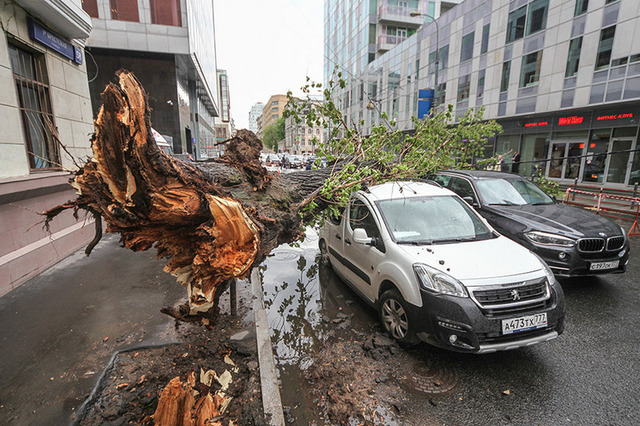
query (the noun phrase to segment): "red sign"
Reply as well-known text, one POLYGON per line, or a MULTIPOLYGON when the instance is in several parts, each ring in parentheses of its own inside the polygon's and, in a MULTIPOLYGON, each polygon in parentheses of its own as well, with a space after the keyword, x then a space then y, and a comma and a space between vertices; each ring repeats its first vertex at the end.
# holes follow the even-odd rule
POLYGON ((543 121, 539 122, 535 122, 525 123, 524 127, 535 127, 546 126, 549 124, 548 121, 543 121))
POLYGON ((581 116, 572 116, 570 117, 560 117, 558 120, 558 125, 562 126, 563 125, 575 125, 583 123, 585 117, 581 116))
POLYGON ((597 117, 596 121, 614 120, 619 119, 630 118, 634 117, 632 113, 627 113, 623 114, 617 114, 601 116, 597 117))

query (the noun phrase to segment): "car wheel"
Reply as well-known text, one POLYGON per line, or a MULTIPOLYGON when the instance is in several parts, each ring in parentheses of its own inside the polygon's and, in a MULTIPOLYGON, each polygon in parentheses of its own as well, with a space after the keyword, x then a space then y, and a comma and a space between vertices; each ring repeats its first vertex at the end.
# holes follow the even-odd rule
POLYGON ((419 340, 415 333, 414 328, 413 319, 410 317, 407 303, 396 289, 385 291, 381 297, 378 306, 379 313, 382 324, 386 331, 397 341, 404 346, 412 346, 418 344, 419 340))
POLYGON ((321 239, 319 243, 320 253, 320 261, 321 265, 327 266, 331 266, 331 261, 330 261, 328 249, 326 243, 324 239, 321 239))

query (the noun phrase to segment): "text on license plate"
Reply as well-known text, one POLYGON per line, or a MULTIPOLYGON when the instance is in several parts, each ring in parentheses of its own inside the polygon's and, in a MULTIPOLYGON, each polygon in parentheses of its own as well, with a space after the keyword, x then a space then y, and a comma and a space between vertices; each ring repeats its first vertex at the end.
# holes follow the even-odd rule
POLYGON ((531 330, 546 327, 547 325, 547 312, 538 314, 527 316, 506 320, 502 320, 502 334, 509 334, 531 330))
POLYGON ((614 260, 616 261, 602 262, 595 262, 591 263, 590 268, 590 270, 594 271, 595 270, 604 270, 617 268, 619 265, 619 260, 614 260))

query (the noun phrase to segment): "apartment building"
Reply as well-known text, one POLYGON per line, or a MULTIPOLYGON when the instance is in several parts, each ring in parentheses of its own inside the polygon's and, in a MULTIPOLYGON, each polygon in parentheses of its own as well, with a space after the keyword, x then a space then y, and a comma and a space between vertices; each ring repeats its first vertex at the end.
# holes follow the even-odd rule
MULTIPOLYGON (((298 155, 309 154, 314 154, 319 147, 324 143, 324 135, 323 128, 319 126, 309 126, 306 121, 305 114, 300 114, 300 122, 296 122, 295 118, 292 116, 285 118, 285 138, 278 146, 280 152, 285 152, 298 155)), ((310 107, 313 108, 316 104, 312 103, 310 107)))
POLYGON ((115 72, 122 68, 132 71, 141 82, 149 96, 152 126, 171 143, 175 154, 191 155, 195 159, 201 158, 216 137, 214 118, 220 115, 215 45, 214 14, 213 0, 82 0, 82 7, 92 17, 93 30, 87 42, 88 59, 87 64, 92 103, 95 115, 101 105, 100 94, 106 85, 114 80, 115 72))
POLYGON ((288 102, 288 99, 286 95, 278 94, 270 97, 268 101, 265 105, 261 114, 257 121, 258 129, 258 137, 262 137, 262 133, 267 127, 275 122, 278 118, 282 117, 285 107, 288 102))
MULTIPOLYGON (((521 152, 520 174, 528 175, 537 169, 546 176, 561 183, 581 182, 625 188, 640 180, 640 158, 637 142, 640 108, 640 46, 633 42, 640 31, 640 2, 631 0, 466 0, 442 14, 434 22, 428 21, 396 46, 353 69, 342 69, 347 79, 347 88, 336 93, 336 102, 351 120, 365 120, 365 133, 375 124, 381 122, 380 113, 385 111, 403 130, 412 131, 411 116, 424 117, 432 107, 443 108, 448 104, 452 104, 458 117, 471 108, 485 107, 485 118, 498 120, 505 130, 491 144, 487 154, 521 152)), ((330 6, 342 3, 329 0, 326 4, 325 29, 334 11, 330 6)), ((352 58, 362 58, 362 53, 346 51, 344 64, 349 65, 352 58)), ((326 60, 325 80, 332 79, 326 60)), ((361 18, 348 15, 343 22, 361 18)))
POLYGON ((63 212, 51 223, 48 231, 43 228, 43 218, 39 213, 75 198, 75 191, 69 185, 70 171, 76 169, 72 158, 85 158, 91 155, 89 138, 93 128, 84 43, 91 30, 91 19, 81 8, 81 0, 5 0, 0 10, 0 75, 2 90, 0 94, 0 119, 3 124, 0 129, 0 297, 70 254, 93 238, 93 223, 82 215, 76 220, 71 212, 63 212), (65 146, 65 150, 58 145, 57 138, 65 146))

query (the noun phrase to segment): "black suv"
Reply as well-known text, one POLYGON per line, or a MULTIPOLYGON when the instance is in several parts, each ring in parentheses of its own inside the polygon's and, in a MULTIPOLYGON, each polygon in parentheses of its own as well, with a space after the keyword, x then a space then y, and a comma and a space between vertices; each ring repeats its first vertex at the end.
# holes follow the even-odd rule
POLYGON ((612 221, 585 210, 558 203, 533 183, 516 174, 490 171, 449 171, 437 172, 430 178, 459 195, 475 208, 499 232, 535 252, 547 262, 557 277, 564 277, 625 272, 629 257, 629 242, 623 229, 612 221))

